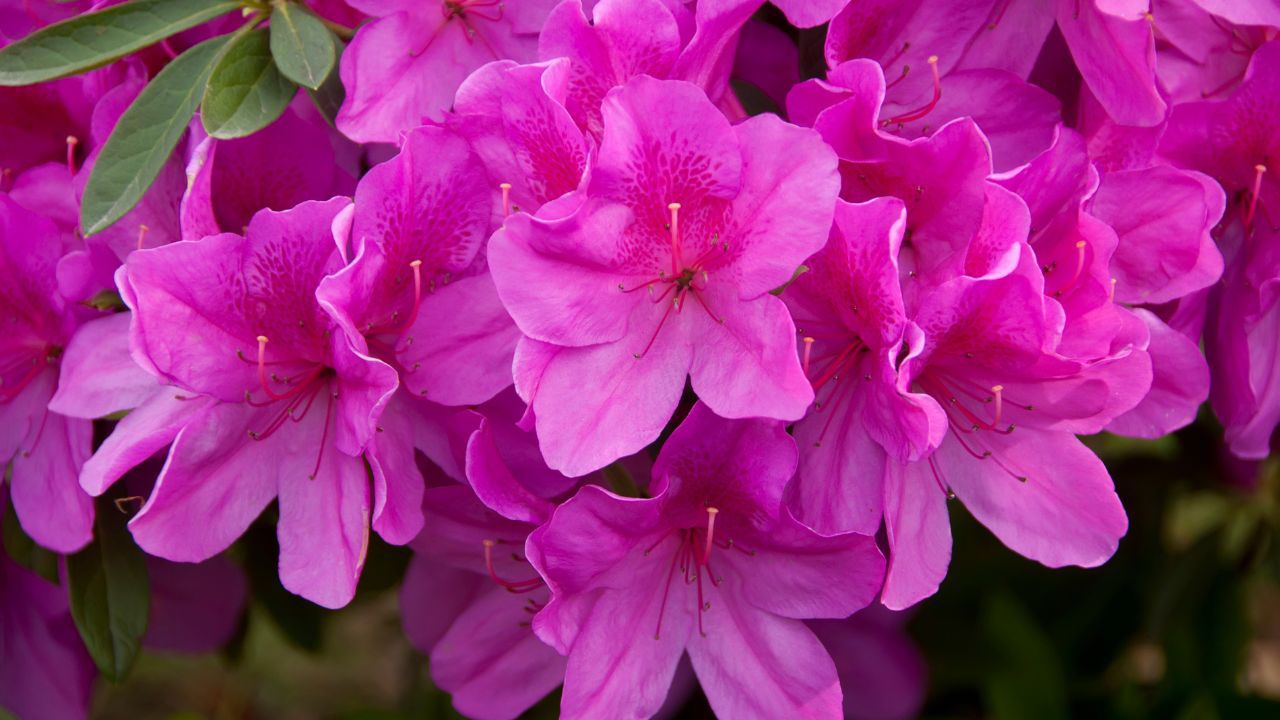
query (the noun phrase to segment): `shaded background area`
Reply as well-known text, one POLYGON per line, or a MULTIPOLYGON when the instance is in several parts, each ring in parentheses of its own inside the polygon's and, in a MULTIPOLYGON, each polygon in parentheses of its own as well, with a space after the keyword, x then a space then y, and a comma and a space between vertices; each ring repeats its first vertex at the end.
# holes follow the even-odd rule
MULTIPOLYGON (((1007 550, 956 503, 951 503, 956 555, 941 591, 912 612, 905 628, 927 661, 929 678, 923 718, 1280 718, 1280 552, 1276 535, 1280 522, 1280 463, 1223 465, 1218 444, 1219 430, 1208 420, 1154 443, 1098 435, 1088 441, 1107 460, 1132 523, 1117 555, 1103 568, 1048 570, 1007 550)), ((340 612, 325 611, 283 591, 276 578, 274 539, 269 514, 232 551, 248 571, 253 599, 235 642, 219 656, 193 657, 145 652, 125 684, 98 683, 92 716, 105 719, 166 718, 177 720, 250 718, 372 720, 456 717, 445 694, 430 685, 426 658, 411 648, 400 627, 397 585, 408 558, 405 549, 374 545, 356 602, 340 612)), ((676 717, 712 717, 704 700, 695 693, 676 717)), ((555 718, 557 699, 552 695, 526 716, 555 718)))

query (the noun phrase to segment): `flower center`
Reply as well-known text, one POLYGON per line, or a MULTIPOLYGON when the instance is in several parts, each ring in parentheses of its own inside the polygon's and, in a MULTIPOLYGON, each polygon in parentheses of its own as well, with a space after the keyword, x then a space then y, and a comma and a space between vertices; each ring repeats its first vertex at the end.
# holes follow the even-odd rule
MULTIPOLYGON (((1008 396, 1003 385, 995 384, 988 388, 981 387, 975 383, 949 375, 945 377, 935 372, 926 372, 916 379, 917 386, 936 400, 946 413, 952 435, 964 450, 978 461, 991 460, 1011 477, 1023 483, 1028 482, 1028 472, 1012 465, 1010 461, 995 454, 987 445, 983 433, 996 433, 1010 436, 1015 430, 1014 423, 1005 424, 1005 412, 1008 405, 1029 412, 1034 412, 1034 405, 1014 403, 1008 396)), ((930 462, 940 486, 947 490, 932 456, 930 462)))
MULTIPOLYGON (((314 465, 308 478, 313 479, 318 475, 338 393, 330 384, 333 373, 331 369, 318 363, 313 363, 307 368, 292 375, 285 375, 268 370, 268 366, 279 366, 285 364, 297 364, 296 361, 267 361, 266 350, 269 340, 265 335, 258 335, 257 369, 260 388, 267 397, 263 400, 254 400, 251 391, 245 391, 245 402, 254 407, 265 407, 278 403, 278 410, 260 430, 249 429, 247 433, 252 440, 261 441, 270 438, 289 421, 300 423, 308 414, 320 394, 324 392, 326 408, 321 436, 314 465), (283 391, 277 388, 282 385, 283 391)), ((236 351, 241 360, 247 361, 242 352, 236 351)))
POLYGON ((705 597, 702 577, 704 568, 711 586, 718 587, 723 583, 723 577, 715 572, 711 565, 711 555, 715 547, 727 550, 735 548, 747 555, 754 556, 754 551, 746 550, 735 544, 734 540, 716 536, 716 523, 720 510, 712 505, 706 508, 706 527, 683 528, 666 533, 642 553, 647 557, 674 533, 677 541, 673 550, 660 605, 654 637, 659 640, 673 581, 678 567, 685 586, 695 585, 697 623, 700 636, 706 637, 702 614, 710 610, 712 604, 705 597))
POLYGON ((690 263, 685 263, 682 256, 682 240, 679 227, 679 213, 682 204, 673 202, 668 205, 671 220, 668 224, 671 248, 671 265, 670 276, 663 270, 658 270, 656 276, 629 288, 620 283, 617 288, 622 292, 629 293, 646 288, 654 305, 662 303, 672 296, 653 333, 643 349, 632 354, 637 359, 644 357, 651 348, 673 310, 678 314, 682 311, 687 297, 692 296, 712 320, 723 325, 725 317, 716 315, 710 308, 702 294, 708 287, 710 280, 709 266, 728 255, 729 243, 720 241, 718 234, 712 234, 712 246, 690 263), (654 293, 657 285, 667 285, 661 293, 654 293))

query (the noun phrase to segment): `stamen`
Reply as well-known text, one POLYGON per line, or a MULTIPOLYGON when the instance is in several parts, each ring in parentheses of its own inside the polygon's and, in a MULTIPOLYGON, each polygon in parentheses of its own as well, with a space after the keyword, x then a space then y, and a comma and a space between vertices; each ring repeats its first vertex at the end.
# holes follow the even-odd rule
POLYGON ((1267 172, 1266 166, 1258 163, 1255 167, 1255 175, 1252 186, 1250 203, 1244 219, 1245 227, 1251 227, 1258 206, 1263 175, 1267 172))
POLYGON ((522 581, 509 581, 500 577, 496 572, 493 564, 492 551, 497 542, 493 539, 484 539, 482 543, 484 548, 484 556, 486 569, 491 579, 500 586, 513 593, 529 592, 543 585, 541 578, 533 578, 522 581))
POLYGON ((415 259, 409 263, 414 279, 414 293, 412 309, 406 322, 391 332, 395 334, 399 334, 408 330, 413 326, 419 313, 422 288, 421 267, 423 261, 415 259))
POLYGON ((661 318, 659 323, 655 329, 653 334, 642 351, 633 354, 634 359, 638 359, 644 357, 654 344, 658 335, 671 313, 672 309, 678 307, 680 298, 678 294, 668 306, 661 318))
POLYGON ((500 187, 502 195, 502 210, 504 218, 509 217, 511 213, 510 197, 511 183, 500 183, 500 187))
POLYGON ((1059 297, 1070 290, 1075 287, 1083 272, 1086 260, 1086 254, 1087 242, 1082 240, 1075 244, 1077 252, 1077 260, 1073 276, 1053 293, 1055 297, 1059 297))
POLYGON ((815 341, 813 337, 809 336, 803 337, 804 346, 802 366, 804 374, 808 376, 810 372, 810 364, 812 347, 815 341))
POLYGON ((136 249, 141 250, 144 246, 145 237, 149 231, 149 227, 144 224, 140 224, 137 239, 137 244, 136 249))
POLYGON ((703 556, 701 564, 706 565, 709 560, 713 545, 714 539, 715 522, 719 511, 717 507, 707 507, 706 510, 708 517, 707 530, 703 556))
POLYGON ((74 136, 68 136, 66 139, 66 163, 70 174, 75 175, 77 171, 75 160, 75 152, 79 142, 78 138, 74 136))
POLYGON ((678 224, 678 212, 682 205, 673 202, 668 205, 670 212, 670 232, 672 247, 672 272, 673 276, 680 274, 681 257, 680 248, 680 242, 678 224))
POLYGON ((882 126, 911 122, 927 116, 937 105, 941 97, 941 86, 939 72, 937 67, 938 59, 937 55, 932 55, 928 59, 933 82, 933 96, 927 104, 916 110, 882 121, 882 126))
POLYGON ((1114 277, 1110 278, 1110 286, 1108 300, 1109 303, 1114 303, 1115 299, 1116 290, 1118 279, 1114 277))
POLYGON ((268 396, 275 400, 285 399, 287 395, 280 395, 274 392, 270 387, 267 380, 265 353, 266 346, 269 340, 265 335, 257 335, 258 351, 257 357, 258 375, 261 387, 268 396))

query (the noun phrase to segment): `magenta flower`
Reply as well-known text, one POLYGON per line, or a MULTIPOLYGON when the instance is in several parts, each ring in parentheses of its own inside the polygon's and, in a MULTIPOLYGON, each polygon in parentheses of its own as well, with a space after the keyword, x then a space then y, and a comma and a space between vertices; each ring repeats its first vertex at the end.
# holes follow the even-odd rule
POLYGON ((724 420, 699 403, 666 442, 654 467, 653 498, 623 498, 595 486, 584 487, 531 536, 525 549, 551 589, 552 599, 533 621, 536 633, 568 658, 561 711, 564 718, 651 716, 662 704, 679 660, 686 651, 713 709, 722 717, 841 717, 841 693, 833 662, 801 618, 845 617, 875 598, 884 563, 871 538, 852 534, 824 537, 795 521, 781 505, 783 489, 796 466, 796 447, 780 423, 763 420, 724 420))
POLYGON ((945 498, 953 492, 971 513, 1011 549, 1051 567, 1100 565, 1113 554, 1128 523, 1104 464, 1073 435, 1095 432, 1139 402, 1152 382, 1148 355, 1135 348, 1087 366, 1052 354, 1059 330, 1051 299, 1044 298, 1039 268, 1024 268, 1000 278, 956 278, 941 285, 922 300, 914 319, 924 333, 925 345, 899 369, 909 384, 930 395, 947 416, 948 431, 937 451, 923 461, 886 468, 884 514, 892 555, 882 599, 889 608, 900 609, 932 593, 945 573, 950 547, 945 498))
POLYGON ((490 61, 508 59, 526 63, 535 60, 539 31, 555 1, 551 0, 450 0, 427 4, 414 0, 351 0, 350 6, 377 18, 360 29, 341 60, 341 79, 348 93, 336 120, 340 130, 357 142, 395 142, 399 133, 421 125, 426 118, 437 119, 449 108, 459 84, 473 71, 490 61))
POLYGON ((58 230, 52 221, 23 208, 6 195, 0 194, 0 265, 7 280, 0 289, 0 313, 6 329, 0 344, 0 433, 0 458, 12 467, 10 481, 12 501, 23 528, 37 543, 61 553, 73 553, 92 540, 93 507, 90 497, 81 491, 77 480, 81 467, 91 452, 92 423, 50 411, 46 408, 57 387, 60 359, 78 325, 97 313, 67 300, 58 292, 55 274, 58 259, 75 245, 71 236, 58 230))
POLYGON ((1278 340, 1275 318, 1280 309, 1275 288, 1280 287, 1280 255, 1275 252, 1280 235, 1280 184, 1275 169, 1280 163, 1279 101, 1280 42, 1272 41, 1256 50, 1241 84, 1224 100, 1182 104, 1174 109, 1158 154, 1174 164, 1208 173, 1222 184, 1231 201, 1219 240, 1227 265, 1223 284, 1211 297, 1205 345, 1213 368, 1212 406, 1226 428, 1226 440, 1234 453, 1244 458, 1261 459, 1268 455, 1274 430, 1280 421, 1280 387, 1274 371, 1278 340))
POLYGON ((322 203, 308 202, 286 212, 261 211, 251 220, 245 236, 225 234, 132 253, 121 278, 121 291, 134 313, 131 343, 135 359, 175 389, 177 403, 208 397, 208 404, 178 432, 151 497, 129 524, 136 540, 148 552, 172 560, 194 562, 213 556, 235 540, 273 498, 279 497, 280 575, 285 587, 329 608, 350 601, 367 549, 370 512, 369 484, 361 454, 374 433, 377 417, 397 386, 394 369, 367 356, 364 340, 334 321, 314 295, 321 278, 343 266, 330 226, 349 201, 337 199, 322 203))
POLYGON ((940 444, 946 425, 945 416, 935 402, 901 384, 898 372, 900 355, 918 351, 924 346, 920 331, 907 317, 900 284, 898 260, 906 222, 905 208, 897 198, 880 198, 857 206, 839 201, 829 244, 808 262, 810 269, 783 293, 802 338, 802 360, 818 399, 816 410, 796 424, 793 433, 802 449, 795 488, 805 521, 819 530, 849 530, 873 535, 880 526, 886 456, 908 463, 926 456, 940 444))
POLYGON ((448 412, 440 405, 459 406, 483 403, 511 384, 511 362, 519 332, 501 304, 485 264, 484 243, 500 217, 499 184, 490 182, 485 167, 464 139, 444 128, 426 127, 407 132, 400 154, 372 169, 358 184, 352 216, 344 220, 340 238, 353 237, 354 258, 349 265, 321 283, 319 297, 348 332, 364 337, 373 355, 399 368, 404 389, 388 404, 368 453, 377 486, 385 489, 375 506, 374 527, 390 541, 405 544, 421 530, 421 482, 414 455, 419 448, 443 465, 439 448, 447 445, 448 412))
POLYGON ((254 214, 263 209, 286 210, 308 200, 326 200, 337 195, 350 195, 354 188, 358 157, 355 148, 331 130, 306 99, 301 96, 280 118, 259 132, 233 140, 219 140, 205 135, 199 123, 193 123, 189 142, 192 149, 186 172, 190 180, 181 202, 181 239, 194 240, 222 232, 243 233, 254 214))
POLYGON ((829 226, 837 182, 832 154, 813 133, 763 115, 732 127, 695 86, 641 77, 610 93, 604 104, 605 135, 581 207, 560 220, 514 215, 492 238, 489 259, 502 301, 524 334, 553 351, 540 358, 516 351, 517 390, 536 385, 531 401, 543 452, 550 466, 572 476, 585 474, 650 443, 672 416, 688 375, 697 394, 716 412, 727 417, 762 416, 796 420, 813 399, 793 347, 794 328, 783 303, 768 292, 786 283, 806 257, 821 247, 829 226))

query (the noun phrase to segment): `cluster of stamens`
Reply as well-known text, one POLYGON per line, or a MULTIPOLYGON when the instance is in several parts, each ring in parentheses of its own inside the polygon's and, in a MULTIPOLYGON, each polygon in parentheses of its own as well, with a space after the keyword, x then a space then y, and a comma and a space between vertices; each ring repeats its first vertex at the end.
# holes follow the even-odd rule
MULTIPOLYGON (((250 391, 245 391, 245 402, 254 407, 266 407, 280 402, 284 403, 266 426, 258 430, 247 430, 249 437, 256 441, 267 440, 289 422, 300 423, 308 414, 316 399, 323 391, 326 395, 326 410, 322 433, 314 466, 309 476, 313 480, 319 472, 337 393, 331 390, 328 380, 331 371, 323 365, 315 364, 303 371, 290 376, 284 376, 268 370, 268 366, 285 364, 280 361, 267 361, 266 350, 269 340, 264 334, 256 337, 258 347, 256 364, 259 386, 266 398, 262 400, 255 400, 250 391), (272 387, 272 382, 283 385, 288 388, 281 392, 272 387)), ((237 349, 237 356, 243 361, 248 361, 242 352, 237 349)))
POLYGON ((683 260, 678 218, 681 204, 673 202, 668 205, 670 220, 668 227, 672 249, 670 275, 660 269, 656 276, 629 288, 620 283, 617 288, 626 294, 646 288, 654 304, 662 303, 671 295, 671 300, 649 340, 641 351, 632 354, 637 359, 642 358, 652 347, 658 335, 673 311, 680 314, 688 296, 692 296, 713 321, 723 324, 724 318, 713 313, 701 294, 708 286, 710 275, 707 267, 710 262, 727 254, 729 250, 729 244, 720 240, 718 235, 712 235, 712 245, 691 263, 685 264, 683 260), (667 286, 660 294, 655 291, 659 284, 667 286))
POLYGON ((700 635, 707 636, 703 624, 703 613, 711 609, 711 602, 705 598, 702 575, 705 568, 711 586, 718 587, 723 583, 723 577, 715 572, 711 565, 712 548, 719 547, 725 550, 734 549, 753 557, 756 552, 736 546, 732 539, 716 538, 716 521, 720 510, 709 505, 706 509, 707 521, 705 528, 684 528, 667 532, 642 552, 646 557, 675 533, 678 541, 673 551, 660 605, 654 637, 659 640, 672 583, 678 568, 685 585, 696 585, 697 623, 700 635))

